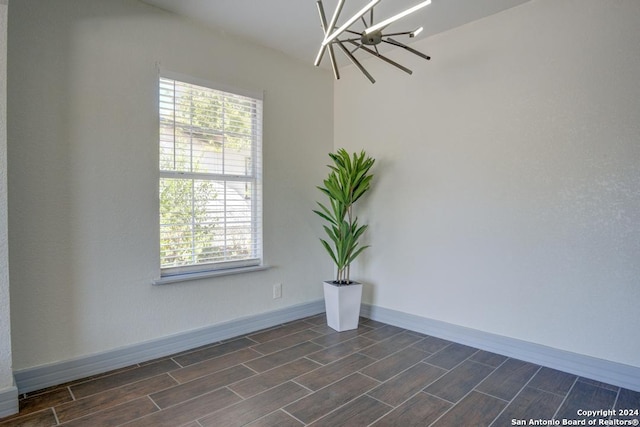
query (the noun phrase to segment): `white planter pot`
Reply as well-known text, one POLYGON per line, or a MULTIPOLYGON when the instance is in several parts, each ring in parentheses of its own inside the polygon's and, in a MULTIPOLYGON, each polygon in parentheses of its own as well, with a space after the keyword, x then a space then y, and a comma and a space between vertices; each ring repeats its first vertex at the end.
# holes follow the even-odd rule
POLYGON ((325 280, 324 285, 324 294, 327 322, 328 326, 339 332, 350 330, 357 329, 359 320, 362 292, 362 284, 355 282, 349 285, 337 286, 330 282, 325 280))

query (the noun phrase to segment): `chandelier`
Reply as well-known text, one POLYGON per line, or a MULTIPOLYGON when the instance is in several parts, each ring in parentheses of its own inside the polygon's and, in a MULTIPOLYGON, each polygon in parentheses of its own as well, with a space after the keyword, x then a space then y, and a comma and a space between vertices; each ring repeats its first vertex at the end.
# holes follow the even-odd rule
POLYGON ((430 4, 431 0, 424 1, 394 16, 374 24, 374 7, 382 0, 372 0, 367 5, 336 29, 338 18, 344 5, 344 0, 339 0, 331 20, 327 22, 322 0, 317 0, 317 5, 324 37, 314 63, 315 66, 319 66, 326 51, 328 53, 335 78, 339 80, 340 76, 335 57, 335 46, 337 46, 354 65, 374 84, 375 80, 371 75, 355 57, 354 53, 359 50, 366 52, 394 66, 407 73, 412 74, 411 70, 380 54, 377 46, 382 43, 399 47, 427 60, 432 58, 398 41, 391 37, 404 36, 414 37, 422 31, 422 27, 409 31, 390 33, 383 33, 388 26, 398 20, 430 4), (351 27, 360 21, 364 26, 364 30, 356 31, 351 27), (364 18, 368 14, 368 19, 364 18), (348 49, 347 45, 353 49, 348 49))

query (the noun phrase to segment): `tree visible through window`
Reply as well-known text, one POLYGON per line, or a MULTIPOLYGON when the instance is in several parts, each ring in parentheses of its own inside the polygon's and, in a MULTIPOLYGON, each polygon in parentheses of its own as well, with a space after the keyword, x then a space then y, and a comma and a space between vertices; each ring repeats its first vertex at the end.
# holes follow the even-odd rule
POLYGON ((169 275, 258 265, 262 264, 261 221, 261 153, 262 99, 222 91, 165 77, 159 77, 160 153, 160 252, 162 276, 169 275))

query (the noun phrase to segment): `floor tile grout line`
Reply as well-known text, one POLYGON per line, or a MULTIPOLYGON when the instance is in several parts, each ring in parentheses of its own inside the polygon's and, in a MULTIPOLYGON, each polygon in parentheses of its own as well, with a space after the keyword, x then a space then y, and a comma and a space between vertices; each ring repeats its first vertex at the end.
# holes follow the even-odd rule
POLYGON ((72 401, 77 401, 78 399, 77 400, 70 386, 68 386, 66 387, 72 399, 72 401))
MULTIPOLYGON (((197 399, 202 397, 219 391, 222 389, 227 388, 227 386, 221 386, 214 389, 210 390, 209 390, 196 396, 189 397, 189 398, 179 402, 171 404, 163 408, 160 408, 161 411, 165 411, 169 409, 186 403, 197 399)), ((234 391, 230 390, 228 391, 232 392, 234 391)))
POLYGON ((286 325, 286 323, 279 323, 277 324, 254 332, 250 332, 244 335, 245 336, 251 339, 250 337, 264 332, 268 332, 282 327, 286 325))
MULTIPOLYGON (((347 375, 347 377, 356 373, 361 375, 365 377, 373 380, 379 383, 379 384, 376 385, 376 387, 381 385, 385 383, 387 381, 382 381, 363 373, 359 370, 351 374, 347 375)), ((341 380, 341 379, 345 379, 343 378, 342 378, 338 380, 334 382, 334 383, 341 380)), ((372 365, 367 365, 370 366, 372 365)))
MULTIPOLYGON (((360 396, 358 397, 368 397, 372 399, 389 407, 390 409, 376 419, 369 423, 368 426, 370 426, 374 424, 394 411, 404 403, 404 402, 400 404, 395 406, 381 400, 369 394, 372 390, 375 390, 375 388, 371 390, 368 390, 370 391, 364 393, 360 396)), ((420 391, 411 396, 409 399, 405 400, 405 402, 409 400, 419 393, 420 391)))
POLYGON ((28 393, 21 393, 19 396, 19 400, 25 400, 51 393, 61 389, 67 388, 70 390, 72 387, 101 379, 137 368, 137 364, 135 364, 96 374, 88 377, 84 377, 62 383, 41 389, 32 391, 28 393))
MULTIPOLYGON (((406 330, 385 339, 384 340, 375 342, 376 341, 372 340, 375 343, 369 346, 370 347, 376 345, 388 344, 388 341, 402 334, 409 335, 406 330)), ((408 344, 401 348, 399 349, 402 350, 411 347, 422 341, 426 338, 415 337, 419 339, 418 340, 409 344, 408 344)))
MULTIPOLYGON (((447 400, 440 397, 426 392, 426 388, 427 388, 439 380, 451 371, 449 371, 442 368, 438 368, 443 370, 444 372, 439 376, 427 384, 423 386, 415 393, 395 407, 397 408, 404 404, 420 393, 423 392, 429 395, 437 398, 446 402, 448 402, 447 400)), ((412 366, 416 366, 421 363, 426 365, 436 367, 433 365, 428 365, 422 361, 417 363, 412 366)), ((385 380, 381 385, 387 382, 385 380)))
MULTIPOLYGON (((57 416, 55 409, 56 405, 49 405, 25 414, 20 416, 20 411, 22 411, 22 408, 20 408, 18 413, 8 416, 6 420, 3 420, 3 418, 0 418, 0 425, 10 420, 15 421, 25 417, 32 416, 37 413, 49 411, 50 410, 53 414, 56 421, 55 425, 59 425, 60 423, 57 416)), ((60 403, 65 404, 70 403, 75 401, 71 395, 72 400, 65 402, 60 403)), ((39 396, 46 393, 37 394, 34 396, 39 396)), ((68 388, 68 386, 59 388, 61 389, 68 388)), ((34 397, 33 395, 29 398, 34 397)))
MULTIPOLYGON (((225 410, 235 405, 247 401, 241 397, 239 402, 235 402, 228 405, 205 414, 197 418, 182 424, 187 424, 195 422, 201 426, 200 420, 209 417, 217 412, 225 410)), ((238 395, 226 386, 222 386, 213 390, 194 397, 178 403, 175 405, 168 406, 167 408, 164 408, 164 410, 183 404, 187 402, 192 401, 201 397, 218 391, 224 389, 226 389, 233 394, 238 395)))
POLYGON ((392 338, 404 332, 406 330, 402 330, 386 338, 384 338, 380 340, 376 340, 372 338, 366 336, 367 334, 375 332, 376 331, 375 329, 373 330, 368 332, 362 335, 363 336, 366 338, 370 339, 376 343, 376 344, 380 344, 386 341, 387 340, 392 338))
MULTIPOLYGON (((465 362, 468 361, 474 362, 469 359, 472 357, 480 351, 478 348, 477 350, 466 358, 461 361, 450 369, 445 368, 428 362, 427 359, 432 358, 430 357, 434 356, 440 352, 438 352, 434 353, 429 356, 428 356, 421 360, 421 362, 429 364, 431 366, 437 367, 441 369, 444 369, 450 372, 457 368, 465 362)), ((497 368, 493 368, 495 372, 497 368)), ((477 363, 479 362, 475 362, 473 363, 477 363)), ((444 350, 443 348, 441 351, 444 350)))
POLYGON ((454 344, 454 342, 449 342, 446 346, 434 352, 432 352, 430 357, 433 356, 434 356, 443 351, 454 344))
MULTIPOLYGON (((617 402, 618 397, 623 387, 615 386, 610 384, 604 383, 587 378, 578 376, 575 381, 570 390, 568 391, 566 396, 568 397, 570 393, 577 384, 579 382, 586 385, 590 386, 607 391, 614 392, 616 393, 616 397, 614 400, 613 405, 610 409, 614 409, 617 402), (611 387, 615 388, 614 391, 611 387)), ((553 416, 557 415, 557 411, 555 415, 553 416)))
MULTIPOLYGON (((176 369, 168 371, 157 373, 157 374, 146 377, 136 379, 113 387, 102 389, 99 391, 78 398, 74 396, 74 401, 78 402, 88 398, 91 398, 102 393, 108 392, 112 392, 119 389, 145 381, 155 378, 160 376, 167 375, 178 384, 175 385, 180 385, 181 383, 171 375, 171 372, 175 371, 176 369)), ((70 390, 71 394, 73 392, 70 390)), ((60 404, 56 406, 61 406, 60 404)), ((166 387, 171 388, 172 387, 166 387)))
POLYGON ((358 397, 368 397, 390 408, 389 410, 388 410, 383 414, 368 424, 366 426, 370 426, 374 424, 383 418, 388 415, 396 409, 394 406, 379 400, 365 393, 358 397))
MULTIPOLYGON (((106 391, 118 389, 124 386, 135 383, 175 371, 182 368, 177 367, 148 376, 130 381, 119 385, 106 388, 100 390, 78 398, 74 396, 76 401, 99 394, 106 391)), ((112 374, 107 373, 103 376, 101 376, 76 384, 69 385, 70 392, 72 391, 71 387, 90 383, 94 381, 104 380, 104 379, 127 372, 132 371, 138 368, 142 368, 157 363, 164 361, 171 361, 179 366, 179 365, 171 359, 164 358, 160 361, 143 366, 133 365, 131 369, 125 369, 129 367, 115 370, 112 374)))
MULTIPOLYGON (((493 366, 493 370, 492 374, 499 369, 506 363, 513 358, 509 357, 506 357, 498 366, 493 366)), ((481 363, 479 364, 484 365, 484 363, 475 361, 476 360, 472 360, 472 362, 481 363)), ((468 358, 471 359, 472 355, 468 358)), ((473 354, 477 354, 477 352, 473 354)), ((515 359, 514 359, 512 360, 517 360, 515 359)), ((488 364, 487 366, 489 366, 488 364)), ((490 373, 489 375, 491 375, 490 373)), ((483 379, 482 381, 484 381, 483 379)))
MULTIPOLYGON (((78 417, 67 420, 62 423, 58 422, 57 426, 58 425, 65 424, 72 422, 76 422, 85 418, 88 418, 120 406, 126 405, 131 403, 137 400, 144 399, 148 399, 156 406, 154 401, 150 397, 149 395, 143 395, 130 400, 125 401, 113 406, 96 410, 78 417)), ((120 423, 117 425, 122 425, 141 418, 151 415, 159 411, 155 411, 148 414, 145 414, 126 421, 124 423, 120 423)), ((53 409, 57 420, 57 414, 55 414, 55 408, 50 408, 53 409)))
MULTIPOLYGON (((415 347, 415 345, 419 343, 420 342, 425 340, 426 339, 422 338, 417 341, 413 343, 407 345, 401 348, 397 351, 389 355, 390 356, 400 351, 415 347)), ((416 351, 417 350, 430 355, 425 357, 426 360, 426 357, 431 357, 431 353, 428 352, 423 350, 416 347, 416 351)), ((384 344, 385 341, 388 341, 386 340, 382 341, 378 342, 378 344, 384 344)), ((387 338, 390 339, 396 336, 395 334, 393 337, 387 338)), ((383 357, 382 359, 378 359, 378 360, 382 360, 386 358, 383 357)), ((399 335, 401 334, 396 334, 399 335)))
MULTIPOLYGON (((303 426, 307 426, 308 424, 296 417, 291 413, 287 411, 287 410, 282 407, 278 409, 280 410, 291 417, 297 421, 299 421, 303 426)), ((301 399, 299 399, 297 400, 290 403, 292 404, 296 402, 301 399)), ((287 406, 289 405, 284 405, 287 406)))
POLYGON ((174 377, 171 372, 168 372, 167 374, 172 380, 176 382, 177 383, 173 386, 177 386, 183 384, 174 377))
MULTIPOLYGON (((316 352, 310 354, 318 353, 318 352, 331 349, 339 345, 343 344, 361 337, 371 341, 373 342, 365 347, 359 349, 356 351, 361 351, 374 345, 378 343, 378 342, 369 338, 367 338, 361 335, 358 335, 354 337, 337 343, 330 346, 323 346, 324 348, 321 350, 319 350, 316 352)), ((308 340, 314 344, 323 345, 313 341, 321 337, 308 340)))
POLYGON ((427 391, 425 386, 425 388, 420 391, 430 396, 435 397, 446 402, 451 404, 452 407, 456 405, 462 401, 467 395, 473 391, 473 389, 472 389, 464 395, 458 401, 454 402, 443 397, 439 396, 427 391))
MULTIPOLYGON (((352 402, 353 402, 359 398, 364 396, 376 387, 380 385, 379 383, 368 390, 361 393, 344 402, 338 406, 335 407, 331 410, 312 420, 308 423, 302 423, 306 425, 312 424, 325 417, 326 417, 342 408, 352 402)), ((380 382, 377 379, 376 382, 380 382)), ((323 389, 319 389, 319 391, 323 389)), ((327 387, 322 387, 325 388, 327 387)), ((389 406, 391 405, 386 405, 389 406)))
POLYGON ((16 422, 22 420, 20 419, 24 420, 27 417, 33 416, 35 414, 52 410, 52 407, 46 407, 36 411, 28 413, 29 414, 20 415, 20 413, 18 413, 11 415, 7 417, 0 418, 0 426, 9 426, 8 422, 16 422))
POLYGON ((475 391, 475 392, 492 398, 497 399, 507 404, 510 402, 502 398, 495 396, 492 395, 486 392, 481 391, 474 388, 474 389, 470 390, 473 392, 475 391))
MULTIPOLYGON (((498 368, 496 366, 485 363, 469 358, 468 361, 494 369, 494 370, 498 368)), ((501 364, 499 366, 503 364, 501 362, 501 364)))
MULTIPOLYGON (((254 372, 254 373, 255 374, 250 377, 244 378, 246 379, 251 378, 258 375, 262 374, 266 372, 269 372, 271 369, 268 370, 263 372, 259 372, 247 365, 245 364, 247 363, 243 362, 239 364, 233 366, 242 366, 254 372)), ((241 380, 240 380, 236 382, 243 381, 241 380)), ((256 359, 251 359, 254 360, 256 359)), ((271 368, 274 369, 276 368, 271 368)))
POLYGON ((209 343, 200 345, 194 348, 190 349, 183 350, 173 354, 168 355, 167 357, 172 359, 180 357, 199 352, 218 346, 224 343, 221 341, 214 341, 209 343))
POLYGON ((220 341, 210 344, 202 346, 197 348, 192 351, 186 351, 180 352, 172 355, 166 356, 171 360, 182 368, 185 368, 207 360, 209 360, 249 348, 250 350, 255 345, 261 344, 251 340, 245 336, 239 336, 235 338, 225 342, 220 341), (175 359, 185 356, 198 353, 207 350, 237 341, 242 339, 248 339, 254 343, 245 347, 241 347, 241 348, 212 357, 208 357, 196 362, 190 364, 184 365, 180 363, 175 359))
MULTIPOLYGON (((432 426, 436 423, 448 413, 453 410, 467 397, 474 392, 482 394, 492 398, 496 398, 485 393, 479 391, 473 388, 456 402, 451 402, 445 399, 439 398, 453 404, 436 419, 428 426, 432 426)), ((502 399, 497 398, 499 400, 506 402, 502 399)), ((424 392, 432 396, 432 394, 424 392)), ((495 417, 491 422, 495 421, 495 417)), ((434 396, 437 397, 439 396, 434 396)))
MULTIPOLYGON (((224 408, 218 409, 221 410, 233 406, 261 395, 270 391, 285 384, 290 382, 295 384, 306 389, 307 388, 297 383, 292 380, 286 380, 260 392, 249 397, 248 398, 244 398, 229 388, 229 385, 221 387, 215 390, 218 390, 222 388, 226 388, 233 393, 237 395, 241 398, 241 402, 236 402, 224 408)), ((301 397, 302 398, 308 396, 308 394, 301 397)), ((287 403, 288 406, 291 403, 287 403)), ((218 410, 214 411, 218 413, 218 410)))
MULTIPOLYGON (((322 365, 288 380, 294 382, 298 385, 314 393, 323 389, 338 382, 351 375, 358 373, 377 382, 381 382, 365 374, 363 374, 358 370, 351 372, 344 376, 328 384, 323 386, 316 390, 311 389, 295 380, 299 379, 301 377, 314 372, 324 367, 330 366, 331 364, 336 363, 352 355, 360 354, 356 352, 347 355, 330 363, 326 364, 320 364, 322 365)), ((377 361, 372 358, 373 362, 360 369, 363 369, 371 365, 377 361)), ((296 361, 308 357, 304 356, 300 358, 288 363, 292 363, 296 361)), ((271 370, 279 368, 285 365, 285 364, 269 369, 271 370)), ((319 363, 310 359, 306 359, 315 363, 319 363)), ((369 357, 364 355, 360 356, 369 357)))
POLYGON ((582 382, 582 383, 605 389, 606 390, 613 391, 617 391, 621 387, 610 384, 595 380, 586 377, 580 376, 578 376, 578 382, 582 382))
MULTIPOLYGON (((486 396, 493 397, 491 398, 497 399, 505 403, 504 408, 498 413, 496 415, 493 419, 489 424, 489 427, 491 427, 505 410, 506 409, 508 408, 510 403, 515 399, 515 395, 512 400, 505 400, 497 396, 494 396, 488 393, 482 392, 484 391, 476 390, 475 388, 471 391, 475 391, 477 393, 483 394, 486 396)), ((516 392, 516 397, 520 392, 519 390, 517 394, 516 392)))
MULTIPOLYGON (((252 423, 271 414, 280 410, 290 415, 297 420, 298 419, 291 414, 284 410, 284 407, 295 403, 313 394, 315 392, 298 383, 293 380, 287 380, 265 390, 240 401, 233 404, 229 405, 214 412, 214 413, 222 410, 227 409, 235 405, 239 404, 262 394, 270 391, 289 382, 297 385, 310 392, 292 401, 287 403, 283 406, 281 406, 275 410, 270 413, 263 416, 255 420, 250 421, 249 423, 252 423)), ((196 421, 200 425, 199 421, 205 417, 201 417, 196 421)), ((204 416, 207 417, 213 414, 213 413, 204 416)), ((305 423, 300 420, 299 421, 306 425, 305 423)))
POLYGON ((562 401, 554 413, 552 417, 554 420, 562 407, 567 400, 572 391, 578 382, 579 378, 577 375, 572 385, 567 392, 562 401))
POLYGON ((496 372, 510 360, 512 358, 507 358, 500 364, 496 367, 492 369, 494 370, 486 376, 477 384, 472 388, 475 389, 479 386, 485 381, 492 375, 496 372))
MULTIPOLYGON (((296 378, 289 380, 290 381, 295 384, 309 391, 311 395, 312 394, 314 393, 317 392, 300 383, 295 380, 300 377, 296 377, 296 378)), ((333 384, 332 382, 331 384, 333 384)))
POLYGON ((167 372, 172 372, 177 371, 181 369, 187 369, 200 364, 204 363, 209 362, 216 359, 229 356, 236 353, 246 350, 250 350, 258 354, 257 356, 251 359, 245 360, 237 364, 203 374, 197 377, 191 378, 187 381, 183 382, 178 381, 179 384, 184 384, 200 378, 202 378, 217 372, 223 371, 232 367, 254 361, 261 358, 266 356, 264 356, 254 350, 247 347, 240 349, 214 357, 205 359, 201 361, 188 365, 182 368, 178 368, 167 372))
MULTIPOLYGON (((453 405, 439 417, 430 424, 430 426, 437 422, 441 418, 447 413, 449 412, 464 400, 469 395, 474 392, 482 394, 497 399, 501 401, 506 402, 505 400, 481 391, 480 391, 475 388, 483 382, 499 368, 497 367, 485 377, 468 392, 454 403, 448 400, 438 396, 436 396, 424 390, 422 391, 431 396, 435 396, 452 404, 453 405)), ((506 360, 499 365, 500 366, 506 362, 506 360)), ((495 420, 495 417, 492 421, 492 424, 495 420)), ((459 363, 456 367, 460 365, 459 363)), ((452 368, 452 370, 456 368, 452 368)))
POLYGON ((317 369, 324 366, 326 366, 329 364, 324 364, 308 357, 313 354, 315 353, 312 353, 301 357, 300 359, 296 359, 296 361, 301 359, 305 359, 313 363, 316 363, 320 365, 320 366, 316 368, 309 372, 315 371, 317 369))
MULTIPOLYGON (((225 388, 235 395, 239 397, 242 400, 239 402, 235 402, 238 403, 239 403, 251 398, 260 394, 261 393, 256 394, 256 395, 245 398, 238 393, 229 386, 231 385, 227 385, 220 387, 215 390, 219 390, 225 388)), ((267 391, 269 390, 264 390, 267 391)))
MULTIPOLYGON (((370 366, 376 363, 378 363, 386 360, 400 352, 411 346, 406 346, 408 347, 403 348, 392 353, 380 359, 374 359, 374 358, 361 353, 361 350, 358 350, 357 354, 359 354, 363 356, 369 357, 375 360, 375 362, 367 366, 370 366)), ((419 363, 423 361, 430 356, 426 356, 426 357, 417 362, 415 363, 419 363)), ((415 350, 420 351, 423 353, 425 353, 424 351, 417 349, 415 350)), ((356 371, 360 373, 360 370, 356 371)), ((361 368, 364 369, 366 368, 361 368)))
POLYGON ((55 420, 56 421, 56 425, 60 425, 61 423, 58 417, 58 415, 55 409, 55 407, 51 407, 52 412, 55 420))
MULTIPOLYGON (((314 368, 295 377, 290 379, 290 381, 296 380, 297 379, 305 375, 309 374, 318 370, 326 366, 328 366, 328 364, 326 365, 320 364, 320 366, 314 368)), ((306 359, 306 355, 304 356, 289 363, 292 363, 302 359, 306 359)), ((297 383, 299 385, 303 387, 308 388, 307 387, 301 384, 297 383)), ((273 370, 285 365, 281 365, 273 369, 272 367, 273 370)), ((307 359, 314 363, 319 363, 309 359, 307 359)), ((269 371, 264 371, 267 372, 269 371)))
MULTIPOLYGON (((527 382, 526 386, 530 387, 532 389, 553 395, 564 399, 568 394, 571 388, 566 392, 562 394, 549 390, 544 389, 539 387, 529 385, 531 381, 542 369, 553 369, 539 364, 540 368, 534 375, 531 379, 531 380, 527 382)), ((560 371, 558 372, 562 372, 564 371, 560 371)), ((573 384, 572 382, 572 386, 573 388, 573 384)), ((572 375, 574 374, 569 374, 572 375)))
POLYGON ((421 361, 420 363, 423 363, 429 366, 445 370, 447 372, 449 372, 456 368, 459 364, 454 367, 455 368, 448 369, 441 366, 436 365, 428 362, 427 360, 430 356, 421 361))
POLYGON ((181 369, 187 367, 180 364, 176 359, 175 361, 175 357, 171 357, 170 360, 171 360, 179 366, 180 367, 177 369, 181 369))
MULTIPOLYGON (((149 377, 140 379, 120 385, 120 386, 103 390, 96 393, 85 396, 78 399, 74 396, 74 400, 56 405, 52 405, 51 408, 55 413, 56 408, 60 408, 61 406, 76 402, 82 402, 86 399, 90 399, 102 393, 108 393, 145 381, 165 375, 169 376, 176 384, 160 389, 152 391, 155 393, 170 389, 171 388, 180 385, 170 374, 170 372, 165 372, 149 377)), ((161 409, 151 397, 150 394, 144 394, 132 399, 127 399, 126 401, 110 406, 108 406, 99 410, 90 412, 65 421, 65 423, 76 420, 107 409, 113 408, 136 399, 147 397, 161 410, 161 409)), ((57 411, 56 416, 57 418, 57 411)))
MULTIPOLYGON (((242 336, 255 342, 259 345, 264 344, 280 339, 291 336, 304 331, 309 330, 313 330, 311 329, 316 326, 310 324, 309 327, 302 329, 298 331, 292 332, 285 335, 262 342, 257 341, 250 337, 264 333, 277 330, 279 328, 286 327, 287 324, 282 324, 270 329, 256 332, 249 335, 242 336)), ((316 330, 312 332, 317 332, 316 330)), ((326 335, 325 333, 321 335, 326 335)), ((291 322, 294 323, 296 322, 291 322)))
MULTIPOLYGON (((339 362, 351 356, 355 355, 360 353, 354 352, 326 364, 322 364, 306 357, 312 354, 306 355, 294 360, 270 369, 271 370, 279 368, 289 363, 292 363, 299 360, 304 358, 314 363, 319 363, 321 366, 316 367, 311 370, 299 375, 292 379, 297 379, 303 376, 314 372, 318 370, 331 365, 339 362)), ((376 359, 370 358, 375 361, 366 366, 369 366, 375 362, 376 359)), ((332 384, 338 381, 343 378, 341 378, 331 383, 332 384)), ((351 373, 359 372, 360 371, 355 371, 351 373)), ((361 356, 369 357, 365 355, 361 356)), ((268 372, 267 370, 263 372, 268 372)), ((300 385, 307 388, 301 384, 300 385)))
POLYGON ((564 398, 568 393, 568 392, 564 394, 557 393, 552 391, 546 390, 542 388, 534 386, 529 386, 531 389, 545 393, 550 394, 557 397, 564 398))
POLYGON ((151 395, 152 394, 156 393, 154 390, 154 393, 148 394, 145 396, 159 409, 157 410, 162 411, 162 409, 158 404, 153 398, 151 395))
MULTIPOLYGON (((400 372, 384 381, 381 381, 381 384, 377 387, 379 387, 394 379, 398 377, 409 370, 419 365, 419 364, 423 364, 429 366, 434 366, 432 365, 428 365, 422 360, 412 365, 400 372)), ((444 368, 438 368, 444 370, 444 372, 434 380, 423 386, 421 388, 418 392, 422 391, 441 378, 449 372, 449 371, 442 369, 444 368)), ((360 370, 356 371, 368 377, 374 379, 376 379, 360 372, 360 370)), ((405 402, 410 399, 407 399, 400 404, 405 402)), ((413 397, 416 393, 410 397, 413 397)), ((365 367, 361 369, 365 369, 365 367)))
MULTIPOLYGON (((492 422, 489 426, 490 427, 494 424, 496 420, 500 418, 500 417, 515 400, 528 386, 538 373, 542 370, 542 366, 538 365, 538 369, 536 371, 522 387, 518 391, 507 404, 496 416, 492 422)), ((491 396, 494 397, 498 397, 496 396, 491 396)))
POLYGON ((247 339, 251 341, 255 344, 260 344, 260 343, 251 338, 247 335, 244 335, 240 337, 243 338, 247 339))
POLYGON ((285 412, 284 411, 281 406, 278 408, 272 411, 271 412, 261 416, 258 418, 249 422, 248 424, 252 424, 259 421, 264 419, 274 414, 279 411, 285 412))
MULTIPOLYGON (((227 388, 242 399, 245 400, 249 398, 254 396, 255 394, 246 398, 242 396, 237 392, 235 390, 231 389, 231 387, 240 383, 247 380, 255 378, 259 375, 261 374, 258 373, 254 373, 253 375, 237 380, 227 384, 222 385, 215 389, 215 390, 219 390, 223 388, 227 388)), ((226 369, 231 369, 237 366, 245 366, 241 364, 239 365, 235 365, 226 369)), ((254 372, 256 371, 251 370, 254 372)), ((186 384, 188 383, 183 383, 186 384)), ((260 393, 255 393, 258 394, 260 393)))
MULTIPOLYGON (((358 374, 366 378, 368 378, 376 382, 377 384, 372 388, 374 388, 382 384, 383 382, 367 375, 357 370, 358 371, 351 372, 340 378, 315 390, 311 390, 313 394, 314 393, 320 392, 322 390, 333 385, 338 382, 343 380, 353 375, 358 374)), ((309 388, 297 382, 295 383, 307 389, 309 388)), ((326 366, 328 365, 323 365, 326 366)), ((289 380, 292 381, 294 380, 289 380)))
MULTIPOLYGON (((614 410, 617 408, 617 404, 620 396, 621 390, 620 388, 619 388, 616 394, 616 398, 615 398, 611 409, 614 410)), ((611 420, 612 416, 613 415, 609 415, 608 419, 611 420)), ((619 409, 623 409, 625 408, 621 408, 619 409)))
MULTIPOLYGON (((269 353, 264 353, 261 351, 254 348, 265 344, 272 343, 275 341, 295 335, 308 330, 311 331, 311 329, 309 328, 299 331, 295 332, 291 334, 287 335, 268 341, 260 343, 257 343, 248 347, 259 353, 260 353, 266 356, 277 352, 283 350, 287 349, 306 342, 311 342, 322 347, 327 348, 327 347, 321 344, 312 341, 314 340, 327 335, 328 334, 321 334, 317 337, 310 339, 305 340, 298 343, 295 343, 286 347, 283 347, 269 353)), ((312 331, 318 333, 320 332, 312 331)))
MULTIPOLYGON (((227 384, 221 385, 213 389, 208 390, 205 392, 198 395, 169 406, 165 409, 199 397, 218 390, 225 388, 229 388, 231 392, 237 395, 242 399, 245 400, 245 398, 241 396, 233 390, 230 387, 243 381, 256 377, 259 373, 252 369, 247 367, 242 363, 231 366, 227 368, 210 373, 201 377, 198 377, 192 380, 182 383, 177 382, 177 384, 163 389, 154 391, 153 394, 188 384, 192 382, 200 380, 208 376, 217 374, 227 370, 242 366, 255 373, 251 376, 240 379, 227 384)), ((160 408, 161 410, 164 408, 160 408)))
MULTIPOLYGON (((454 409, 456 407, 457 403, 453 403, 445 399, 438 397, 442 400, 446 402, 451 403, 451 406, 430 423, 429 426, 432 426, 448 413, 454 409)), ((470 394, 473 390, 469 392, 457 402, 463 401, 462 400, 469 394, 470 394)), ((430 396, 439 397, 437 396, 436 396, 423 390, 423 392, 424 392, 430 396)))
MULTIPOLYGON (((385 415, 394 410, 403 403, 399 405, 395 405, 395 406, 388 403, 369 394, 371 391, 375 390, 375 388, 363 393, 359 396, 357 397, 368 397, 391 408, 391 411, 388 411, 385 415)), ((416 394, 418 393, 415 393, 412 397, 416 394)))

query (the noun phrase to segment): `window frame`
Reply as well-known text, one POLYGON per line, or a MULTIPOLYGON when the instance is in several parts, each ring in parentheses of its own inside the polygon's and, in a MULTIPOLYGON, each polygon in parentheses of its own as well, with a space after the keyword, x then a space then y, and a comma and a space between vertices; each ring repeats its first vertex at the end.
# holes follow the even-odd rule
MULTIPOLYGON (((243 175, 220 173, 193 171, 193 163, 190 164, 191 171, 169 170, 162 169, 161 157, 158 158, 158 216, 159 236, 158 241, 160 268, 160 276, 153 284, 164 284, 217 276, 263 270, 269 268, 264 265, 263 216, 263 202, 262 198, 263 180, 262 148, 263 140, 263 92, 240 89, 165 70, 159 69, 157 80, 157 103, 156 110, 158 121, 157 125, 158 135, 156 143, 160 157, 162 148, 161 89, 163 79, 174 81, 179 84, 194 85, 225 95, 248 97, 255 106, 255 115, 252 119, 251 144, 250 153, 251 173, 243 175), (161 200, 160 188, 166 179, 196 180, 205 180, 212 183, 223 184, 225 188, 230 181, 251 183, 250 223, 252 256, 241 259, 210 262, 195 262, 178 266, 163 266, 161 200)), ((227 218, 228 211, 225 201, 224 218, 227 218)), ((225 236, 228 225, 224 223, 225 236)), ((192 193, 192 204, 195 197, 192 193)), ((222 136, 226 135, 223 129, 222 136)), ((192 219, 196 214, 192 213, 192 219)))

